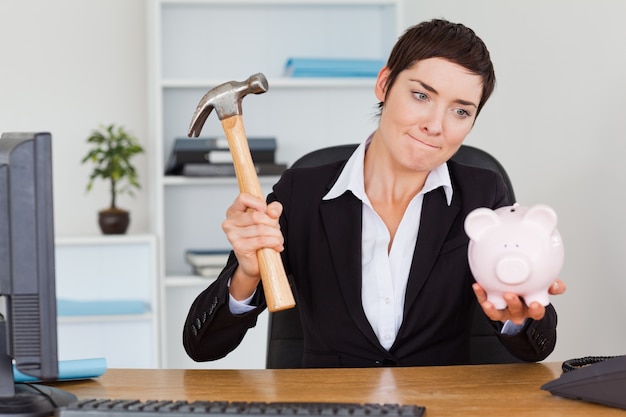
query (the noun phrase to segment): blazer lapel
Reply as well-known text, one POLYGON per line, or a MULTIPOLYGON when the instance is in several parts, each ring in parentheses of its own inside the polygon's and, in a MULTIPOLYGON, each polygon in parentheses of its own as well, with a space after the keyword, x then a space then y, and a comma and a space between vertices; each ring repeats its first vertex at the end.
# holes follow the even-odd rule
POLYGON ((321 216, 328 239, 334 269, 339 280, 338 284, 341 290, 350 314, 358 327, 374 344, 380 345, 363 309, 361 295, 362 272, 361 265, 361 238, 362 216, 362 203, 351 192, 347 192, 335 199, 323 202, 320 208, 321 216))
POLYGON ((426 281, 437 258, 451 224, 458 214, 459 208, 453 203, 448 207, 443 189, 439 188, 428 193, 424 197, 418 237, 409 274, 409 279, 406 291, 404 315, 410 310, 420 291, 426 281))

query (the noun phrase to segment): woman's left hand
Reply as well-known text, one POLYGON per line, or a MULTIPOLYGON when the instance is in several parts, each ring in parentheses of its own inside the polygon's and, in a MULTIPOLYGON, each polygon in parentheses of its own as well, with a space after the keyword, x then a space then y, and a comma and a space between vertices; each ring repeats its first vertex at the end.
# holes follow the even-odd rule
MULTIPOLYGON (((524 302, 522 298, 516 294, 512 293, 505 293, 503 297, 507 303, 507 307, 501 310, 496 309, 492 303, 487 300, 487 294, 480 284, 474 282, 473 287, 474 292, 479 303, 485 313, 491 320, 504 322, 509 320, 516 324, 522 324, 527 317, 535 320, 539 320, 543 318, 545 313, 545 307, 537 302, 532 302, 528 307, 524 302)), ((548 288, 548 293, 552 295, 558 295, 566 292, 566 286, 564 282, 558 279, 548 288)))

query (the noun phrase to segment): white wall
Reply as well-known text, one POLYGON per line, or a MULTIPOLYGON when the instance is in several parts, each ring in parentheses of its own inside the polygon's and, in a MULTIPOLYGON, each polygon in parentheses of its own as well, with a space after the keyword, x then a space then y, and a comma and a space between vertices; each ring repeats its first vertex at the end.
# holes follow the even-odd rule
POLYGON ((484 40, 490 50, 496 71, 497 81, 496 91, 482 112, 467 142, 486 149, 502 161, 513 181, 518 201, 523 204, 547 203, 559 214, 559 229, 564 239, 566 260, 562 277, 568 285, 567 294, 552 299, 559 313, 559 338, 556 350, 548 360, 558 360, 587 355, 626 354, 626 338, 624 304, 626 300, 626 223, 623 217, 625 179, 624 160, 626 137, 623 108, 626 91, 626 24, 626 2, 618 0, 529 0, 521 2, 490 0, 438 0, 418 1, 408 0, 405 5, 406 25, 441 17, 468 25, 484 40))
MULTIPOLYGON (((621 214, 626 198, 622 192, 626 178, 622 163, 626 142, 622 116, 623 98, 626 93, 626 24, 626 3, 619 0, 529 0, 522 2, 491 0, 407 0, 405 5, 406 25, 438 16, 462 22, 475 29, 490 48, 498 79, 496 91, 480 117, 467 143, 487 149, 504 163, 513 181, 520 204, 546 203, 556 208, 566 249, 566 263, 562 278, 570 285, 567 294, 553 300, 560 314, 559 341, 551 360, 562 360, 574 356, 626 354, 626 334, 622 304, 626 299, 626 225, 621 214)), ((0 132, 19 130, 50 130, 54 136, 55 221, 58 236, 97 234, 96 212, 108 204, 107 190, 103 183, 90 194, 83 193, 90 168, 79 163, 87 148, 83 140, 99 123, 122 123, 147 144, 146 39, 145 4, 144 0, 0 0, 0 132)), ((132 210, 131 233, 148 231, 150 211, 146 192, 149 185, 147 165, 148 158, 138 158, 144 191, 133 198, 123 196, 119 204, 132 210)))
MULTIPOLYGON (((53 136, 53 170, 55 193, 55 227, 58 236, 100 234, 97 224, 97 212, 109 205, 108 185, 100 180, 88 195, 85 190, 91 166, 79 163, 88 150, 85 139, 98 125, 113 123, 122 124, 146 146, 147 142, 146 24, 145 2, 141 0, 0 0, 0 132, 17 131, 50 131, 53 136)), ((136 158, 142 189, 132 197, 125 195, 118 198, 118 206, 131 210, 131 222, 129 233, 146 232, 150 223, 147 201, 149 182, 146 157, 142 154, 136 158)))

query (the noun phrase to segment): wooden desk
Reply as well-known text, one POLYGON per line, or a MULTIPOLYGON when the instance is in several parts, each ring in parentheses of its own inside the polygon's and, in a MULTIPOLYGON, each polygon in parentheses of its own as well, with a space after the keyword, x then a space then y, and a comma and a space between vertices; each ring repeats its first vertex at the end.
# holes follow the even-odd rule
POLYGON ((86 381, 57 383, 57 387, 73 392, 80 398, 112 398, 210 400, 245 401, 318 401, 416 404, 426 406, 427 417, 448 416, 536 416, 540 417, 553 416, 626 416, 626 412, 615 408, 552 396, 549 392, 540 390, 540 386, 560 375, 560 363, 528 364, 403 368, 272 370, 186 370, 110 369, 100 378, 86 381))

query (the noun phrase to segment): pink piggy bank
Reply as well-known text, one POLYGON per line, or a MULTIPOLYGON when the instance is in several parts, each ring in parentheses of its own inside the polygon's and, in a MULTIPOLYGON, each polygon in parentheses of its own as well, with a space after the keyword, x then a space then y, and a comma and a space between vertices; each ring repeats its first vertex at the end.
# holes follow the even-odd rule
POLYGON ((548 288, 559 277, 564 261, 564 250, 562 240, 557 228, 557 216, 553 209, 542 204, 526 207, 516 204, 498 209, 479 208, 469 213, 464 224, 466 232, 470 239, 468 250, 469 266, 476 280, 485 289, 489 301, 498 309, 503 309, 507 306, 502 294, 512 292, 522 297, 527 305, 536 301, 544 306, 549 304, 548 288))

